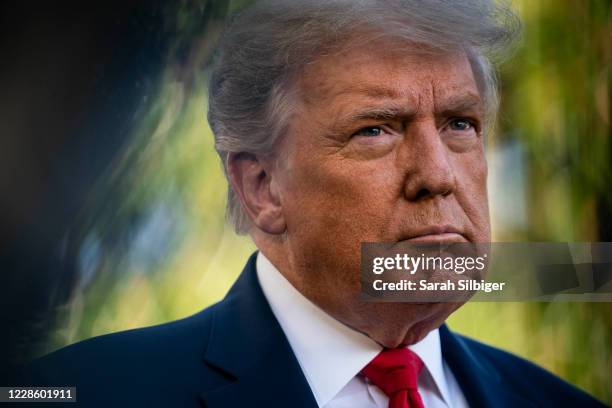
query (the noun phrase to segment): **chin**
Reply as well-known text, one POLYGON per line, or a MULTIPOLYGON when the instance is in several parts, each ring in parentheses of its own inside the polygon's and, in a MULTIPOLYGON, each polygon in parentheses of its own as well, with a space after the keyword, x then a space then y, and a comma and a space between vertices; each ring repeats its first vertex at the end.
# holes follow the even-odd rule
POLYGON ((388 327, 384 328, 379 325, 375 331, 370 333, 370 337, 386 348, 392 348, 405 347, 417 343, 427 336, 427 334, 441 326, 451 313, 461 306, 464 303, 443 303, 413 304, 405 303, 398 308, 404 310, 409 307, 415 318, 404 321, 398 320, 385 324, 384 319, 381 323, 388 327), (414 311, 418 312, 415 317, 414 311))

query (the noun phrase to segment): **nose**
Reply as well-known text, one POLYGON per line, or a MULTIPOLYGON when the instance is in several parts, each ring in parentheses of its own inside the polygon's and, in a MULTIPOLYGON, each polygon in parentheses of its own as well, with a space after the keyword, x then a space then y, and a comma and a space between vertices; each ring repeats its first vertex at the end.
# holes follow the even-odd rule
POLYGON ((407 152, 404 166, 406 170, 404 186, 404 195, 407 200, 414 201, 441 196, 446 196, 452 193, 456 187, 456 180, 454 171, 449 159, 450 152, 442 139, 434 122, 413 123, 407 130, 407 134, 405 138, 405 148, 407 152))

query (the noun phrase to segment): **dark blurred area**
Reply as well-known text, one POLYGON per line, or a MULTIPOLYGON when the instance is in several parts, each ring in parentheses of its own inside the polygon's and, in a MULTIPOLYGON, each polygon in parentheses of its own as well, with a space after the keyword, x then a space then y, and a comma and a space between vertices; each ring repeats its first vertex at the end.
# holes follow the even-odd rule
POLYGON ((169 11, 174 15, 177 8, 186 7, 202 16, 209 15, 210 2, 162 2, 140 1, 72 2, 15 2, 0 4, 0 88, 0 127, 2 136, 0 151, 0 217, 2 228, 1 258, 3 277, 0 311, 3 329, 0 368, 4 377, 9 376, 12 367, 30 356, 53 323, 52 307, 67 299, 75 276, 74 258, 70 253, 71 241, 70 230, 95 182, 108 168, 110 163, 125 144, 130 127, 160 72, 163 62, 171 51, 178 59, 188 57, 177 43, 173 25, 166 17, 169 11))

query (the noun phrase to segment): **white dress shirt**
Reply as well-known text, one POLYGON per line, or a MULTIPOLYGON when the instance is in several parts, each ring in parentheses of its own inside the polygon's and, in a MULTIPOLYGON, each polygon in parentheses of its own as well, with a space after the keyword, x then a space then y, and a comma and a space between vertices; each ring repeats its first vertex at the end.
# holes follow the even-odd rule
MULTIPOLYGON (((319 406, 323 408, 388 408, 388 398, 381 390, 359 375, 362 369, 376 356, 382 351, 382 347, 367 336, 352 329, 333 318, 298 292, 265 256, 259 251, 256 263, 257 275, 264 294, 276 318, 285 334, 319 406)), ((424 362, 424 367, 418 379, 418 389, 426 408, 463 408, 468 406, 464 396, 454 376, 443 360, 441 352, 439 333, 437 329, 432 331, 421 341, 409 347, 424 362)))

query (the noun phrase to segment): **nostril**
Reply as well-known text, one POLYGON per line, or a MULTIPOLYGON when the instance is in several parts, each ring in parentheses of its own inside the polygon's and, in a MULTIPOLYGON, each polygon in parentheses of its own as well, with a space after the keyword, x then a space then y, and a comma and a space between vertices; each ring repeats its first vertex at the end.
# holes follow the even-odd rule
POLYGON ((415 200, 417 200, 428 197, 432 195, 430 191, 428 189, 424 188, 422 189, 420 189, 415 196, 415 200))

